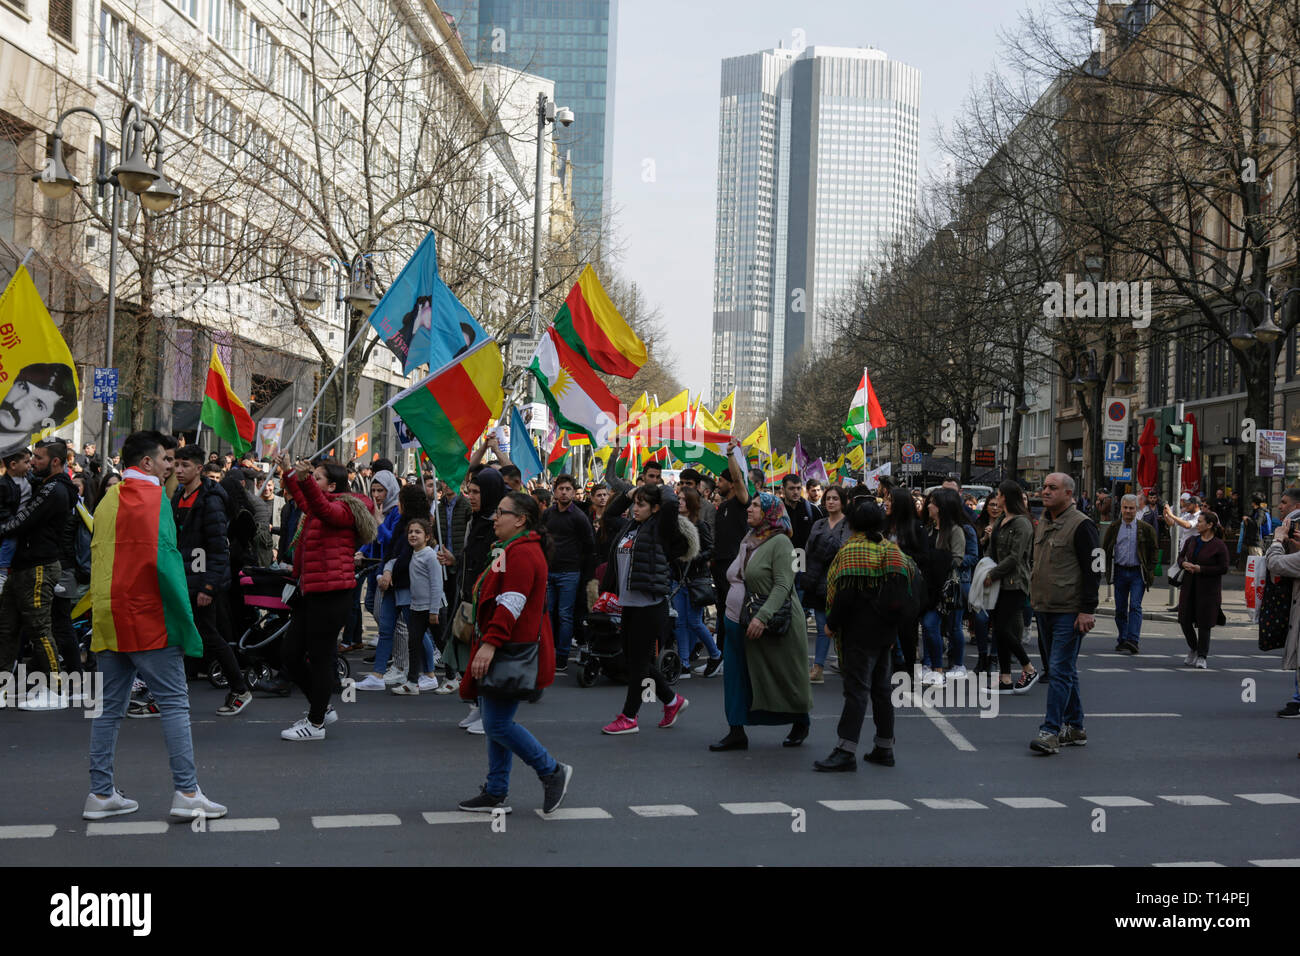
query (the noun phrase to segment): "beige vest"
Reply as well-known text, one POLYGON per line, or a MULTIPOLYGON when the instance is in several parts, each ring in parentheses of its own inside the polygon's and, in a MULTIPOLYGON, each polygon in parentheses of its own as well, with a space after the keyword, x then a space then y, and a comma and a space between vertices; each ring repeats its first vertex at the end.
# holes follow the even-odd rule
POLYGON ((1076 613, 1080 610, 1083 569, 1079 566, 1074 550, 1074 539, 1078 526, 1089 519, 1072 504, 1053 521, 1045 510, 1035 531, 1033 556, 1034 560, 1030 578, 1030 598, 1033 609, 1038 612, 1057 613, 1076 613))

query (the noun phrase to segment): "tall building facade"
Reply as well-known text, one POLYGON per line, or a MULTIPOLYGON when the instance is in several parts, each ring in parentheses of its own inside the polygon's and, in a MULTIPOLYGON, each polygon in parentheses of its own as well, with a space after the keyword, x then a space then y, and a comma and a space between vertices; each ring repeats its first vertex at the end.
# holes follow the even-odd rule
POLYGON ((577 117, 573 127, 555 129, 556 147, 573 167, 574 207, 579 216, 590 222, 605 222, 611 183, 618 0, 450 0, 442 6, 452 17, 470 57, 477 63, 498 63, 555 81, 555 100, 573 110, 577 117))
POLYGON ((849 289, 867 265, 878 260, 912 215, 917 195, 920 72, 878 50, 813 46, 799 52, 778 49, 726 59, 722 63, 714 297, 713 393, 743 392, 747 409, 768 408, 779 398, 787 368, 834 333, 830 312, 837 296, 849 289))

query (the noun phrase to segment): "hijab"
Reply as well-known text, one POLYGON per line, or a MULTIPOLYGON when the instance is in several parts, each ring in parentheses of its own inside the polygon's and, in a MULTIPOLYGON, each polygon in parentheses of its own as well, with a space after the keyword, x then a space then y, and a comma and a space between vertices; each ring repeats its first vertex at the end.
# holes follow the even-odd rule
POLYGON ((386 490, 386 496, 381 511, 380 520, 387 516, 390 511, 398 506, 399 487, 396 478, 392 472, 385 470, 374 473, 370 484, 378 483, 386 490))
POLYGON ((478 486, 480 493, 480 509, 472 514, 467 529, 465 546, 462 563, 462 594, 464 599, 469 600, 474 583, 489 563, 492 547, 496 544, 493 515, 505 494, 505 484, 498 470, 491 468, 483 468, 470 480, 478 486))
POLYGON ((744 542, 747 548, 751 552, 775 534, 782 534, 792 538, 792 525, 780 496, 769 492, 762 492, 755 496, 763 512, 763 518, 758 526, 749 530, 744 542))

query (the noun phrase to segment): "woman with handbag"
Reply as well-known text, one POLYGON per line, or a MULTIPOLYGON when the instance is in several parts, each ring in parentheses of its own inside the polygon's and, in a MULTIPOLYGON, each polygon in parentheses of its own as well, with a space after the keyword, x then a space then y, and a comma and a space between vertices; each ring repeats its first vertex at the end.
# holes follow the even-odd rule
POLYGON ((1040 679, 1022 645, 1023 621, 1022 613, 1029 585, 1029 572, 1034 532, 1021 486, 1016 481, 1006 480, 999 485, 996 498, 989 505, 998 518, 990 524, 987 554, 996 564, 985 577, 984 588, 990 588, 997 581, 1000 585, 993 613, 995 643, 998 655, 1000 680, 999 692, 1005 694, 1024 694, 1040 679), (1013 681, 1010 661, 1013 655, 1022 669, 1020 676, 1013 681))
POLYGON ((1185 542, 1179 554, 1178 565, 1183 571, 1178 606, 1178 619, 1189 649, 1184 665, 1206 670, 1211 628, 1227 623, 1221 608, 1221 584, 1229 563, 1227 547, 1221 538, 1222 531, 1217 514, 1205 509, 1196 517, 1195 534, 1185 542))
POLYGON ((885 515, 873 501, 854 501, 848 520, 853 534, 833 558, 827 573, 827 626, 841 639, 844 704, 837 730, 838 742, 827 758, 815 762, 814 769, 823 772, 856 771, 856 753, 869 697, 875 730, 874 747, 863 759, 883 766, 894 766, 894 709, 891 697, 891 647, 896 640, 898 622, 915 618, 917 590, 912 586, 913 567, 899 547, 884 538, 885 515))
POLYGON ((545 531, 540 522, 540 511, 533 497, 517 491, 504 497, 493 511, 494 551, 502 557, 489 563, 473 585, 474 631, 470 667, 460 687, 460 696, 467 701, 477 700, 488 748, 488 776, 479 794, 458 804, 461 811, 511 813, 507 800, 512 760, 515 754, 537 773, 543 787, 543 813, 550 813, 559 807, 572 775, 572 767, 555 760, 528 730, 514 721, 521 700, 536 700, 554 678, 555 654, 545 600, 548 574, 545 531))
POLYGON ((719 676, 722 665, 722 656, 703 619, 704 608, 716 603, 713 580, 708 568, 713 546, 712 531, 708 523, 700 518, 701 497, 696 489, 688 487, 682 490, 679 500, 679 526, 689 537, 692 533, 698 537, 698 546, 687 551, 673 565, 675 583, 673 606, 676 611, 676 641, 682 665, 681 680, 691 677, 691 653, 697 639, 705 647, 710 657, 700 673, 705 678, 719 676))
MULTIPOLYGON (((452 607, 452 638, 447 641, 443 657, 448 676, 434 693, 449 694, 456 691, 470 662, 469 646, 472 638, 473 589, 478 578, 488 567, 496 539, 493 517, 505 493, 505 485, 500 473, 494 468, 482 467, 468 478, 465 484, 465 496, 470 506, 471 516, 467 526, 464 550, 459 561, 457 593, 460 599, 452 607)), ((471 734, 484 734, 478 705, 470 697, 470 711, 457 725, 471 734)), ((454 562, 450 550, 445 549, 439 553, 439 562, 445 566, 454 562)))
POLYGON ((945 556, 951 560, 949 573, 940 584, 937 604, 926 610, 922 616, 923 652, 922 684, 942 686, 946 683, 945 669, 944 630, 955 620, 960 628, 959 610, 963 606, 960 574, 965 554, 965 536, 963 525, 968 522, 956 491, 948 488, 938 488, 931 494, 927 503, 928 538, 931 549, 942 556, 934 560, 936 568, 945 556))
POLYGON ((812 695, 807 664, 808 641, 805 615, 796 595, 794 585, 792 527, 780 497, 765 491, 751 499, 746 513, 749 530, 725 576, 729 585, 724 616, 724 699, 729 731, 723 739, 709 747, 713 751, 747 750, 748 742, 745 726, 792 724, 783 746, 799 746, 809 734, 812 695))
MULTIPOLYGON (((1275 529, 1265 556, 1265 589, 1259 599, 1259 650, 1265 652, 1281 646, 1283 650, 1283 668, 1293 671, 1300 687, 1300 601, 1295 600, 1294 591, 1296 582, 1300 577, 1300 523, 1284 522, 1275 529)), ((1278 717, 1293 717, 1294 704, 1290 702, 1278 713, 1278 717)))
POLYGON ((656 695, 665 706, 659 728, 672 727, 689 701, 673 691, 662 676, 653 657, 654 642, 669 639, 668 598, 672 588, 672 565, 689 547, 678 526, 678 505, 671 491, 662 485, 641 485, 632 494, 631 520, 622 536, 614 544, 601 590, 617 592, 621 608, 621 632, 627 675, 627 691, 623 711, 601 730, 609 736, 638 733, 637 714, 642 701, 643 680, 652 679, 656 695))
POLYGON ((845 516, 844 491, 839 485, 832 485, 825 490, 820 504, 827 514, 813 523, 806 544, 806 569, 796 579, 797 585, 801 585, 806 607, 813 611, 817 629, 814 660, 810 673, 810 683, 824 684, 824 670, 831 642, 826 625, 828 607, 826 601, 829 567, 836 554, 850 535, 850 526, 845 516))

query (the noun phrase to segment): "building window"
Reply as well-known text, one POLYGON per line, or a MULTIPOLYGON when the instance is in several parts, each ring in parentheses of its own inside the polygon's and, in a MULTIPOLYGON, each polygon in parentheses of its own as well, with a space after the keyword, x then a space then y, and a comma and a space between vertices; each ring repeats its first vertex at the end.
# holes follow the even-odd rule
POLYGON ((49 30, 52 34, 72 43, 74 13, 73 0, 50 0, 48 10, 49 30))
POLYGON ((97 60, 97 72, 99 77, 110 83, 120 82, 124 61, 126 29, 124 21, 114 15, 106 8, 101 6, 99 21, 97 60))

